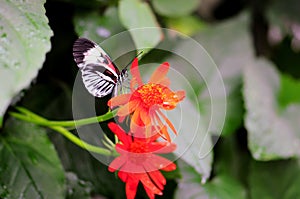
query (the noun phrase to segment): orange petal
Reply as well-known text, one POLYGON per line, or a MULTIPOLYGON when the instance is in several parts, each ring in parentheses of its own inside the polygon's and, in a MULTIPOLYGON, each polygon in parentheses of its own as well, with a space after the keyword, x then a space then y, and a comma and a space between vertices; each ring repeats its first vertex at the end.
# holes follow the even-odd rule
POLYGON ((143 125, 143 123, 140 118, 140 109, 141 108, 137 107, 133 114, 131 118, 130 129, 132 133, 135 133, 139 128, 140 127, 144 126, 143 125))
POLYGON ((177 91, 176 94, 178 101, 184 100, 183 99, 185 96, 185 91, 181 90, 183 91, 177 91))
POLYGON ((158 82, 157 83, 164 86, 169 87, 170 86, 170 82, 169 78, 166 77, 162 79, 158 82))
POLYGON ((139 101, 135 100, 131 100, 133 101, 130 101, 126 104, 124 106, 120 107, 117 113, 118 116, 122 117, 127 115, 133 112, 138 106, 139 105, 139 101))
POLYGON ((155 70, 150 78, 149 83, 158 83, 163 79, 164 79, 169 69, 169 65, 170 66, 168 62, 165 62, 162 64, 155 70))
POLYGON ((169 142, 171 142, 171 139, 168 133, 166 125, 165 127, 164 125, 161 129, 160 133, 162 134, 164 139, 165 139, 169 142))
POLYGON ((131 94, 121 94, 123 95, 119 95, 110 99, 107 104, 108 104, 109 107, 112 107, 122 105, 126 103, 130 100, 131 94))
POLYGON ((151 121, 151 119, 148 112, 145 108, 141 108, 140 115, 141 119, 145 126, 147 126, 151 121))
POLYGON ((171 129, 175 134, 176 136, 177 134, 177 132, 175 128, 169 119, 159 110, 156 111, 160 114, 160 116, 164 117, 163 118, 169 126, 171 129))
POLYGON ((157 131, 161 136, 161 137, 169 142, 171 142, 171 140, 167 130, 167 127, 163 124, 161 120, 157 114, 153 113, 152 116, 157 122, 159 127, 159 129, 156 125, 154 126, 157 131))
POLYGON ((138 60, 136 57, 132 63, 130 70, 130 73, 131 71, 133 81, 137 81, 136 82, 139 86, 143 84, 140 74, 138 67, 138 60))

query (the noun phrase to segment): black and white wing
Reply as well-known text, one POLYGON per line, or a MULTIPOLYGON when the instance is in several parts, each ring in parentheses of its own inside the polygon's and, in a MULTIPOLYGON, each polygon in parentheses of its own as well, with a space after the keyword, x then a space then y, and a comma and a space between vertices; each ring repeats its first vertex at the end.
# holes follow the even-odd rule
POLYGON ((117 85, 120 76, 120 72, 111 59, 103 49, 95 43, 85 38, 79 38, 74 42, 73 49, 73 53, 74 59, 82 73, 82 78, 85 86, 89 93, 96 97, 103 97, 112 93, 117 85))

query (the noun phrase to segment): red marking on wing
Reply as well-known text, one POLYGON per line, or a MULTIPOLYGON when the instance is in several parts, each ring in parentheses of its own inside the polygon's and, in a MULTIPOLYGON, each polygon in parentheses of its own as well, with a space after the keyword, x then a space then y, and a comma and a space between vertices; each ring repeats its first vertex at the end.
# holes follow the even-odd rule
POLYGON ((117 73, 118 76, 120 74, 119 70, 116 66, 111 60, 108 56, 105 56, 106 60, 108 61, 108 65, 107 66, 111 69, 117 73))

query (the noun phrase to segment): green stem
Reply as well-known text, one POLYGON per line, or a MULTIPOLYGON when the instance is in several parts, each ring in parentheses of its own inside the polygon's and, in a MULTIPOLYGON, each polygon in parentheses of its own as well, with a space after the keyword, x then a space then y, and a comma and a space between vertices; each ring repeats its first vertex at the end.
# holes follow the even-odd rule
POLYGON ((65 128, 62 126, 71 127, 80 126, 107 120, 112 118, 113 115, 115 115, 116 111, 109 112, 101 116, 90 118, 83 119, 75 121, 50 121, 26 109, 22 107, 17 107, 16 109, 21 113, 13 112, 9 112, 11 113, 9 114, 18 119, 37 124, 38 125, 48 126, 49 128, 54 130, 61 134, 78 146, 89 151, 108 156, 117 156, 118 154, 114 151, 92 145, 85 142, 80 139, 65 128))
POLYGON ((72 142, 78 146, 89 151, 97 153, 103 155, 109 156, 115 154, 110 151, 106 149, 89 144, 83 141, 73 134, 64 128, 62 127, 56 126, 52 126, 48 128, 50 128, 58 132, 64 136, 72 142))
MULTIPOLYGON (((100 116, 82 119, 78 120, 64 121, 50 121, 45 119, 26 109, 21 107, 17 107, 17 111, 18 109, 20 112, 25 114, 36 120, 34 121, 30 120, 29 118, 27 119, 23 118, 23 120, 25 120, 29 122, 32 122, 39 125, 46 126, 54 126, 73 127, 77 127, 90 124, 106 121, 113 118, 116 114, 117 110, 110 111, 105 114, 100 116)), ((11 115, 16 116, 17 114, 20 115, 22 114, 20 114, 12 112, 11 115)))

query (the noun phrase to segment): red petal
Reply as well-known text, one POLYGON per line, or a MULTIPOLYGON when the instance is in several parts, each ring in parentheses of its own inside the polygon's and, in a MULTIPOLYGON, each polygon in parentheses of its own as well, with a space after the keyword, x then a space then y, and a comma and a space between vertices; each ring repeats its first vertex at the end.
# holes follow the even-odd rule
POLYGON ((130 72, 131 72, 133 81, 135 81, 140 87, 143 83, 142 80, 140 76, 140 73, 138 67, 138 60, 136 57, 132 63, 132 67, 131 65, 130 72))
POLYGON ((171 161, 167 159, 157 155, 153 155, 152 160, 152 162, 151 162, 154 166, 155 168, 166 171, 171 171, 176 169, 176 165, 171 161))
POLYGON ((156 153, 169 153, 173 152, 176 148, 176 144, 168 142, 151 142, 153 143, 149 143, 149 148, 151 152, 156 153))
POLYGON ((166 180, 164 176, 163 176, 159 170, 155 170, 157 171, 148 172, 149 175, 152 180, 157 186, 160 190, 163 190, 164 188, 165 183, 166 185, 166 180))
MULTIPOLYGON (((134 174, 141 173, 145 173, 145 170, 142 164, 143 163, 139 164, 133 163, 132 161, 127 158, 126 164, 122 165, 124 166, 120 168, 120 171, 126 172, 134 174)), ((138 157, 136 158, 140 159, 143 157, 138 157)), ((139 155, 137 154, 136 154, 137 156, 139 155)))
POLYGON ((118 171, 118 176, 123 182, 127 182, 127 181, 129 174, 125 172, 121 171, 118 171))
POLYGON ((137 189, 139 181, 139 179, 130 177, 127 179, 126 186, 126 195, 127 199, 134 199, 136 194, 137 189))
POLYGON ((131 94, 121 94, 123 95, 119 95, 110 99, 107 104, 108 104, 109 107, 113 107, 125 104, 130 100, 131 94))
MULTIPOLYGON (((155 194, 149 189, 145 187, 144 188, 149 198, 150 199, 155 199, 155 194)), ((162 195, 161 193, 160 195, 162 195)))
POLYGON ((115 172, 113 171, 119 170, 120 166, 121 168, 126 162, 127 160, 128 159, 123 156, 118 156, 120 157, 115 158, 110 164, 108 168, 108 170, 111 172, 115 172))
POLYGON ((162 64, 155 70, 150 78, 149 83, 158 83, 165 78, 166 75, 168 71, 170 66, 168 62, 165 62, 162 64))
POLYGON ((154 184, 146 173, 142 174, 140 174, 140 180, 142 183, 145 189, 145 191, 147 187, 151 193, 151 194, 155 194, 162 195, 162 193, 160 189, 156 187, 156 185, 154 184))
POLYGON ((116 135, 121 142, 127 145, 132 142, 131 138, 126 133, 120 126, 112 122, 108 123, 108 126, 111 131, 116 135))

